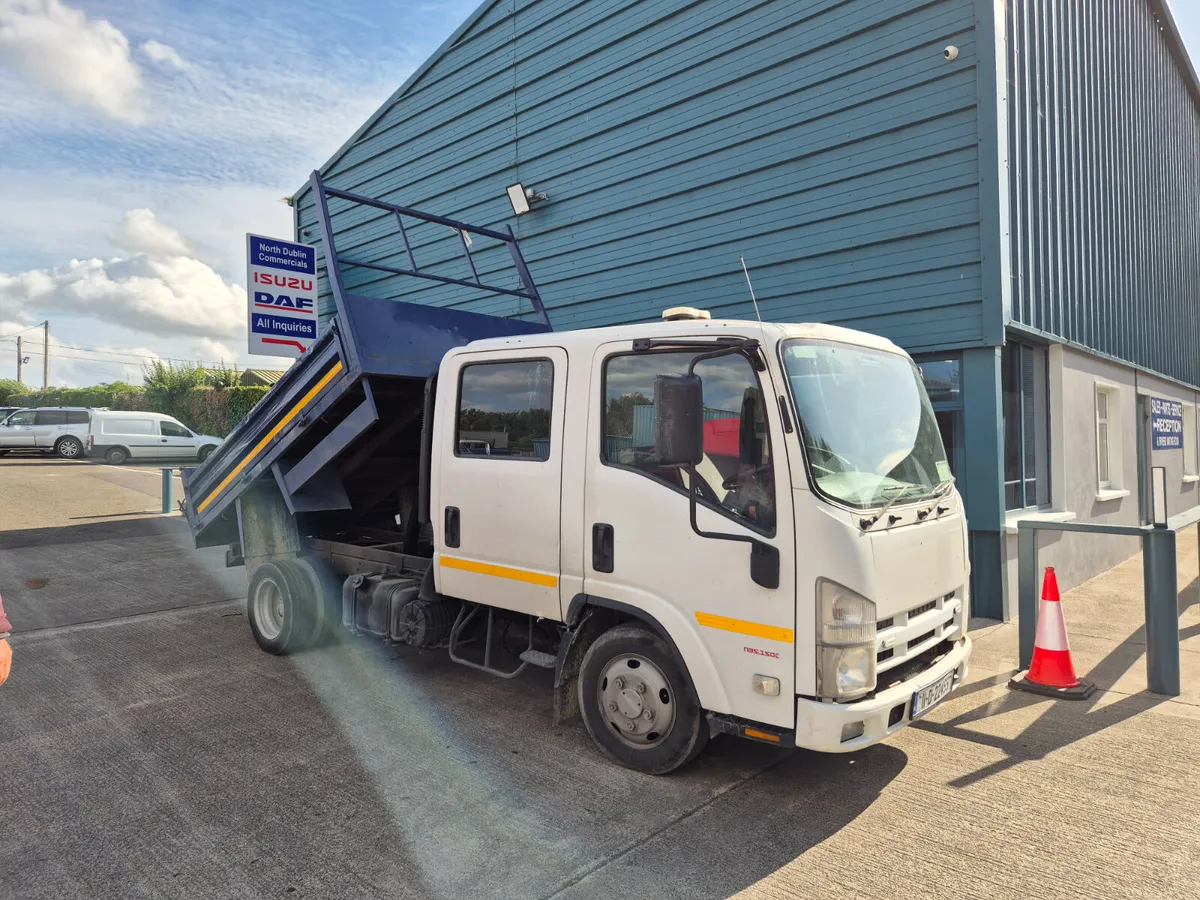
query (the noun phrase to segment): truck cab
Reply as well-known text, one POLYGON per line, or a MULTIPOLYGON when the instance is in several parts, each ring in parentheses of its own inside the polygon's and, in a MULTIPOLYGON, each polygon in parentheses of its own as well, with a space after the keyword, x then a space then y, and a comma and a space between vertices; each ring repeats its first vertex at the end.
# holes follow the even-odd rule
MULTIPOLYGON (((971 642, 966 636, 968 570, 965 519, 921 378, 909 356, 886 339, 831 326, 712 321, 698 315, 695 320, 478 341, 447 353, 438 374, 431 484, 435 585, 442 595, 577 627, 583 614, 598 611, 640 624, 670 647, 711 728, 836 753, 873 744, 927 710, 965 677, 971 642), (486 428, 508 430, 510 455, 489 456, 466 450, 460 435, 486 428), (682 442, 662 420, 690 416, 695 455, 685 462, 670 452, 682 442), (701 401, 690 410, 672 404, 672 386, 691 377, 701 401)), ((661 724, 683 725, 675 698, 683 692, 663 663, 620 645, 595 669, 596 684, 580 678, 578 704, 594 736, 619 758, 631 759, 668 741, 661 724)))

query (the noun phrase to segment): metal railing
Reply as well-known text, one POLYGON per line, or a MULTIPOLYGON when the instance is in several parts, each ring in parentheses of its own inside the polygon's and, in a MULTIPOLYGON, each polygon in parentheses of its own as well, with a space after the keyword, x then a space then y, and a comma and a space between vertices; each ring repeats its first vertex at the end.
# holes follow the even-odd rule
POLYGON ((1132 536, 1141 538, 1143 558, 1147 680, 1150 692, 1178 697, 1181 691, 1180 670, 1180 647, 1176 541, 1177 532, 1200 521, 1200 510, 1171 518, 1166 527, 1149 525, 1141 526, 1087 523, 1031 521, 1018 521, 1018 595, 1020 668, 1027 669, 1032 659, 1040 604, 1038 588, 1038 532, 1047 531, 1132 536))

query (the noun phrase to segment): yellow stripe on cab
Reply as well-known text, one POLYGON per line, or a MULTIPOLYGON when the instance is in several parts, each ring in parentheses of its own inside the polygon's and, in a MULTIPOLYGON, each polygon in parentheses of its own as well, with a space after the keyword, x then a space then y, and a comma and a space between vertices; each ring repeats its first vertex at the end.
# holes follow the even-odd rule
POLYGON ((701 612, 696 612, 696 619, 701 626, 712 628, 785 643, 792 643, 794 639, 794 632, 790 629, 747 621, 701 612))
POLYGON ((339 360, 268 433, 230 472, 221 482, 197 507, 197 514, 202 513, 212 502, 261 452, 336 376, 342 372, 344 364, 339 360))
POLYGON ((513 580, 552 588, 558 585, 557 576, 521 569, 444 556, 440 558, 440 567, 513 580))

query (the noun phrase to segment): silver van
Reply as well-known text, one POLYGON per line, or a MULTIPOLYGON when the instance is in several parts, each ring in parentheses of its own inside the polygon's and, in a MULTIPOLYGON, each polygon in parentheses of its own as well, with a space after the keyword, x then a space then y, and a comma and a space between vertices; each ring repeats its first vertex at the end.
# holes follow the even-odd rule
POLYGON ((110 464, 122 464, 131 459, 142 460, 193 460, 203 462, 223 440, 219 437, 197 434, 172 417, 160 413, 105 410, 93 413, 84 451, 90 457, 102 457, 110 464))
POLYGON ((93 411, 89 408, 56 407, 52 408, 23 409, 12 413, 0 423, 0 455, 13 451, 40 451, 47 454, 55 453, 64 459, 77 459, 83 456, 90 427, 90 419, 93 411))

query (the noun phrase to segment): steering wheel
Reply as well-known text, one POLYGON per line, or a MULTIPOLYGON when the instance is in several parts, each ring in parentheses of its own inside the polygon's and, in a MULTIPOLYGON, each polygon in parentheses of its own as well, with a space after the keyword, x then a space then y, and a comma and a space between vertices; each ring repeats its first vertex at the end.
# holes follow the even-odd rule
POLYGON ((721 486, 726 490, 733 490, 739 487, 739 482, 743 477, 750 476, 757 478, 765 472, 770 470, 770 464, 765 464, 755 467, 750 471, 736 473, 724 479, 721 486))
MULTIPOLYGON (((806 449, 810 451, 815 451, 824 454, 828 457, 834 459, 843 464, 843 471, 856 471, 858 468, 851 460, 831 449, 811 444, 806 444, 806 449)), ((831 470, 829 474, 834 474, 831 470)))

